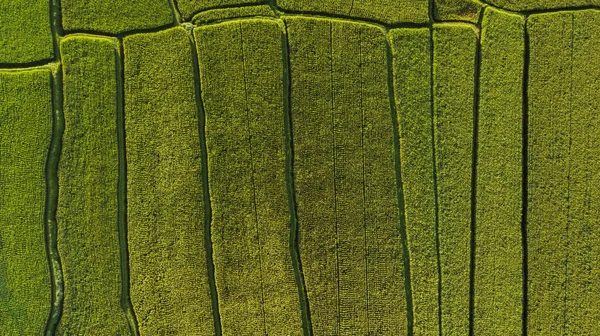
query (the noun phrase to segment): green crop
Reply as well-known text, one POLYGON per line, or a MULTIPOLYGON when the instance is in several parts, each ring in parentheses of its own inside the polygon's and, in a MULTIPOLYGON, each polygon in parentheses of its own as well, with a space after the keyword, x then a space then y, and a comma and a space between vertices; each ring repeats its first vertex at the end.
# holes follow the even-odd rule
POLYGON ((268 0, 177 0, 176 2, 179 10, 184 19, 187 20, 191 19, 195 14, 200 12, 212 9, 226 7, 235 10, 243 11, 243 7, 252 7, 253 4, 257 5, 266 3, 268 0))
POLYGON ((529 262, 529 328, 543 333, 588 334, 596 332, 600 313, 597 252, 600 233, 598 229, 598 191, 597 184, 600 135, 598 131, 598 103, 594 97, 599 89, 596 78, 600 75, 596 66, 600 36, 597 29, 600 18, 600 12, 595 10, 532 15, 527 26, 530 38, 529 119, 529 168, 528 191, 529 197, 527 230, 529 262))
POLYGON ((155 33, 139 34, 124 38, 125 102, 125 125, 127 161, 128 238, 130 257, 131 297, 141 334, 155 335, 177 333, 188 335, 210 335, 214 334, 204 241, 204 205, 198 120, 191 40, 185 29, 178 27, 155 33))
POLYGON ((430 33, 428 29, 395 29, 390 32, 390 36, 393 60, 395 99, 399 129, 400 165, 404 202, 405 223, 411 275, 410 282, 414 319, 414 333, 421 335, 431 335, 438 334, 439 327, 438 310, 438 268, 436 246, 436 207, 434 176, 430 75, 431 71, 430 52, 430 33))
POLYGON ((485 0, 484 2, 502 9, 517 11, 545 10, 560 9, 572 7, 597 6, 600 5, 600 0, 485 0))
POLYGON ((487 8, 483 16, 481 38, 480 102, 479 107, 477 176, 476 233, 474 299, 474 335, 482 335, 491 330, 500 335, 520 335, 522 327, 522 271, 523 263, 521 227, 522 207, 522 152, 524 37, 524 20, 521 16, 487 8))
POLYGON ((61 0, 62 16, 62 22, 63 28, 67 31, 90 31, 102 33, 116 34, 128 31, 153 28, 163 26, 172 23, 174 20, 172 9, 169 4, 169 0, 138 0, 134 1, 114 0, 99 0, 95 1, 85 0, 61 0))
POLYGON ((49 8, 49 0, 37 0, 33 1, 23 0, 6 0, 0 2, 0 64, 5 63, 27 63, 48 60, 54 58, 52 33, 50 25, 49 8))
POLYGON ((433 33, 434 52, 433 56, 434 112, 435 145, 437 178, 439 255, 441 271, 441 312, 442 334, 450 334, 463 335, 468 334, 469 320, 469 299, 471 219, 471 185, 473 146, 474 77, 477 36, 471 25, 464 24, 436 24, 433 33))
POLYGON ((389 24, 404 22, 419 23, 424 23, 428 21, 428 0, 381 0, 377 1, 365 0, 357 0, 353 1, 341 0, 331 0, 327 1, 311 0, 278 0, 277 4, 283 11, 313 13, 338 16, 344 16, 360 18, 382 22, 389 24))
POLYGON ((223 334, 244 335, 256 332, 277 335, 300 334, 302 330, 298 292, 294 280, 289 244, 290 218, 286 188, 285 167, 282 30, 277 21, 264 19, 240 20, 197 28, 195 32, 200 68, 203 100, 206 118, 206 136, 208 159, 208 171, 213 213, 212 238, 214 245, 215 279, 218 292, 223 334))
POLYGON ((435 7, 434 16, 436 20, 443 21, 455 21, 453 20, 468 21, 473 23, 477 23, 479 14, 485 4, 478 0, 435 0, 435 7))
POLYGON ((197 25, 200 25, 218 21, 223 21, 229 19, 247 17, 274 17, 275 15, 270 6, 266 5, 259 5, 257 6, 248 6, 229 8, 214 9, 202 12, 193 17, 192 22, 197 25))
POLYGON ((385 36, 379 28, 347 21, 289 17, 286 21, 289 36, 291 73, 291 110, 295 155, 295 170, 299 233, 299 246, 310 304, 312 325, 315 334, 351 333, 356 334, 380 333, 403 334, 406 328, 403 269, 394 167, 394 145, 387 79, 385 36))
POLYGON ((120 250, 117 221, 118 148, 117 139, 117 87, 116 68, 118 40, 80 35, 72 35, 62 40, 60 45, 63 64, 63 106, 65 126, 62 142, 62 151, 58 174, 59 182, 59 194, 57 212, 58 238, 58 248, 62 263, 65 290, 62 316, 58 329, 59 334, 81 334, 126 335, 130 333, 126 317, 120 306, 121 293, 120 250))
POLYGON ((43 333, 50 309, 51 285, 44 240, 44 218, 46 197, 45 164, 52 132, 52 111, 51 74, 48 68, 28 71, 10 72, 0 72, 0 137, 0 238, 0 323, 3 335, 34 335, 43 333))

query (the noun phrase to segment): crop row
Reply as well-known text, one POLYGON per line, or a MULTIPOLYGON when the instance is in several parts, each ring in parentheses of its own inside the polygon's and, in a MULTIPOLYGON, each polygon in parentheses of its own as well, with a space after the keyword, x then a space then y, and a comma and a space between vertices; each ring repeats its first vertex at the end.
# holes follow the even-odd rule
POLYGON ((179 27, 117 39, 76 33, 60 41, 64 130, 58 172, 57 251, 53 251, 48 225, 45 163, 52 134, 53 76, 50 68, 0 73, 3 121, 0 169, 0 259, 0 322, 11 333, 41 334, 58 282, 64 289, 59 334, 302 334, 311 329, 314 334, 520 334, 525 326, 533 334, 592 332, 599 314, 596 247, 598 152, 594 94, 598 72, 588 67, 597 60, 599 13, 593 10, 532 15, 527 22, 520 16, 489 8, 483 12, 481 36, 468 24, 436 24, 429 28, 396 28, 387 33, 378 26, 344 20, 291 16, 279 20, 270 18, 233 20, 188 30, 179 27), (62 274, 51 276, 45 255, 59 252, 62 274))

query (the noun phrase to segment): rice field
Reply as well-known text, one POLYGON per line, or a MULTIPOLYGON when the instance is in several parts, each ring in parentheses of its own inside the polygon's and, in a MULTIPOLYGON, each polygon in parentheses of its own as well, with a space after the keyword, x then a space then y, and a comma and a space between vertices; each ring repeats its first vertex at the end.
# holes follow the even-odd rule
POLYGON ((13 0, 0 3, 0 242, 0 335, 407 335, 600 335, 600 235, 599 222, 600 99, 600 3, 581 0, 397 0, 277 0, 33 1, 13 0))

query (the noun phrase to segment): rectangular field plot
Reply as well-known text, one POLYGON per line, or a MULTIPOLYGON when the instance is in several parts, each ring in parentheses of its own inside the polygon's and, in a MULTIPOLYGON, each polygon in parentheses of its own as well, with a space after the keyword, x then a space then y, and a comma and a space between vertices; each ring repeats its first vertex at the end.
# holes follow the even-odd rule
POLYGON ((122 293, 119 233, 117 223, 117 187, 119 175, 117 132, 117 81, 116 70, 119 45, 117 39, 112 39, 78 35, 73 35, 62 40, 60 45, 63 64, 63 107, 65 123, 58 175, 59 181, 59 194, 57 212, 58 238, 58 248, 62 263, 64 286, 64 298, 62 315, 58 329, 59 334, 79 334, 130 335, 130 330, 126 316, 120 305, 122 293))
POLYGON ((197 13, 201 11, 218 8, 225 8, 223 7, 239 10, 243 10, 244 7, 252 8, 251 4, 252 5, 266 4, 268 0, 177 0, 177 6, 183 18, 187 20, 191 18, 197 13))
POLYGON ((51 72, 47 69, 19 72, 0 72, 0 165, 0 246, 0 324, 3 335, 42 335, 50 312, 51 296, 51 281, 45 246, 44 226, 46 194, 45 167, 52 131, 52 113, 51 72))
POLYGON ((474 85, 476 45, 476 34, 472 26, 464 24, 439 24, 434 26, 433 84, 435 154, 438 201, 438 225, 439 253, 441 273, 441 312, 442 334, 450 334, 463 335, 468 334, 469 320, 469 303, 471 236, 471 185, 473 149, 474 85))
POLYGON ((476 245, 474 289, 474 335, 481 335, 491 331, 500 335, 521 335, 522 317, 523 284, 522 271, 523 263, 521 226, 522 216, 522 152, 524 41, 524 18, 489 8, 485 11, 482 23, 481 51, 480 95, 478 137, 476 229, 476 245))
POLYGON ((52 59, 54 55, 49 6, 49 0, 7 0, 5 1, 0 1, 0 64, 11 64, 28 63, 52 59))
POLYGON ((201 175, 201 154, 191 40, 184 28, 173 28, 160 32, 128 36, 124 39, 125 73, 125 126, 127 159, 128 241, 130 264, 131 299, 137 318, 141 334, 156 335, 166 334, 209 335, 214 334, 204 241, 204 212, 203 185, 201 175))
POLYGON ((600 12, 592 10, 573 12, 563 12, 530 16, 527 27, 530 39, 529 121, 528 238, 529 312, 528 319, 529 329, 536 335, 558 333, 578 335, 587 335, 597 333, 600 308, 600 287, 597 280, 600 274, 599 248, 597 243, 600 235, 598 205, 600 201, 598 187, 600 172, 597 163, 600 158, 600 134, 598 130, 598 103, 595 97, 600 88, 597 79, 600 73, 597 68, 600 37, 597 28, 600 21, 600 12))
POLYGON ((175 18, 170 5, 170 0, 138 0, 134 1, 122 0, 100 0, 96 1, 84 0, 61 0, 62 22, 65 31, 81 31, 116 34, 134 30, 155 28, 166 25, 173 22, 175 18))
POLYGON ((381 0, 377 1, 365 0, 330 0, 326 1, 320 0, 277 0, 277 6, 283 10, 293 12, 313 13, 321 15, 334 15, 376 21, 388 24, 407 22, 412 23, 424 23, 428 21, 428 0, 381 0))
POLYGON ((400 163, 404 205, 406 234, 410 266, 410 283, 412 295, 412 306, 414 317, 414 333, 422 335, 437 335, 439 330, 438 299, 438 269, 436 243, 436 198, 434 178, 434 163, 430 79, 431 68, 430 53, 430 29, 392 29, 389 35, 393 57, 394 89, 399 132, 400 163))
POLYGON ((265 17, 274 17, 275 13, 269 5, 259 5, 255 6, 246 6, 230 8, 221 8, 204 11, 194 16, 192 20, 193 24, 199 25, 236 18, 250 17, 254 16, 265 17))
POLYGON ((294 167, 299 231, 299 248, 310 306, 313 331, 318 335, 405 334, 407 327, 402 246, 399 227, 400 222, 395 178, 393 121, 388 92, 385 33, 377 27, 345 21, 295 17, 286 19, 291 70, 291 113, 295 159, 294 167))
POLYGON ((301 335, 302 328, 298 290, 295 283, 290 250, 290 212, 286 190, 284 114, 282 41, 283 33, 280 20, 251 19, 206 26, 195 30, 201 78, 203 103, 206 117, 206 136, 208 159, 208 171, 212 211, 212 237, 214 253, 216 287, 218 291, 220 314, 224 334, 243 335, 258 333, 270 335, 301 335))

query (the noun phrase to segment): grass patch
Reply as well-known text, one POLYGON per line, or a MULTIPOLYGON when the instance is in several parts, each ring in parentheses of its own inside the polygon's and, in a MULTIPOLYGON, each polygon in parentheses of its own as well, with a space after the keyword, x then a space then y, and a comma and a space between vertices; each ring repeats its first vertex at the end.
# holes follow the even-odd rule
POLYGON ((562 9, 575 7, 596 6, 600 5, 599 0, 555 0, 551 1, 545 0, 484 0, 489 4, 499 8, 514 11, 527 11, 559 9, 562 9))
POLYGON ((320 1, 294 0, 277 0, 278 7, 285 11, 296 12, 303 12, 356 18, 381 22, 388 24, 403 23, 424 23, 428 22, 428 1, 418 0, 381 0, 376 2, 368 0, 354 0, 352 1, 342 0, 320 1))
POLYGON ((479 335, 491 330, 502 335, 516 335, 521 333, 522 323, 522 298, 523 292, 521 219, 522 215, 522 150, 524 39, 524 17, 488 8, 483 15, 481 43, 480 97, 478 139, 476 232, 477 236, 475 276, 475 299, 474 334, 479 335))
POLYGON ((441 272, 441 310, 442 334, 468 334, 469 322, 469 291, 471 242, 471 186, 474 130, 473 125, 475 51, 477 46, 476 33, 470 25, 462 24, 439 24, 434 26, 433 34, 434 50, 433 78, 434 82, 434 122, 439 213, 438 220, 439 248, 441 272))
POLYGON ((65 31, 90 31, 102 33, 117 34, 129 31, 155 28, 169 24, 174 21, 173 14, 168 0, 143 0, 133 1, 111 0, 92 1, 86 0, 61 0, 62 16, 62 24, 65 31))
POLYGON ((411 281, 415 334, 436 334, 439 329, 438 306, 438 268, 436 238, 436 207, 434 175, 434 161, 430 88, 430 33, 427 28, 419 29, 393 29, 389 34, 393 54, 394 90, 400 141, 400 164, 404 197, 404 206, 407 243, 410 259, 411 281))
POLYGON ((469 21, 467 22, 477 23, 480 11, 483 9, 484 5, 481 1, 477 0, 435 0, 435 9, 434 16, 436 20, 443 21, 469 21))
POLYGON ((58 328, 59 334, 129 334, 129 326, 120 305, 121 291, 120 254, 117 221, 118 152, 116 132, 117 92, 116 64, 118 45, 118 40, 86 36, 71 36, 62 40, 60 45, 63 64, 63 107, 65 122, 62 150, 58 173, 59 191, 57 214, 58 236, 58 249, 61 256, 64 281, 64 299, 62 315, 58 328))
POLYGON ((275 14, 269 5, 259 5, 257 6, 246 6, 231 8, 214 9, 202 12, 194 16, 192 20, 194 24, 198 25, 227 20, 230 19, 239 18, 256 16, 269 17, 274 17, 275 14))
POLYGON ((212 335, 214 331, 204 243, 204 204, 201 170, 201 157, 198 127, 198 108, 196 104, 191 40, 184 28, 173 28, 160 32, 128 36, 124 39, 125 113, 125 125, 127 162, 128 236, 130 259, 131 298, 139 323, 140 334, 159 334, 180 333, 188 335, 212 335))
POLYGON ((211 10, 217 8, 226 8, 242 12, 244 7, 257 7, 253 5, 267 4, 268 0, 177 0, 177 5, 182 17, 186 20, 190 20, 197 13, 207 10, 211 10))
POLYGON ((13 64, 37 62, 52 59, 54 55, 52 32, 50 24, 49 7, 49 0, 43 0, 27 1, 25 0, 9 0, 0 2, 0 12, 2 16, 0 28, 0 64, 13 64))
POLYGON ((362 334, 388 332, 400 334, 406 332, 404 285, 400 277, 403 270, 395 180, 393 127, 388 94, 385 35, 379 28, 347 21, 294 17, 286 19, 290 49, 291 83, 291 113, 294 138, 296 190, 299 232, 299 245, 315 334, 357 333, 362 334))
POLYGON ((289 246, 290 218, 286 188, 284 126, 282 31, 277 21, 260 19, 234 21, 198 28, 194 31, 198 50, 204 108, 206 117, 206 132, 210 189, 213 213, 212 232, 215 266, 215 275, 224 334, 249 334, 259 331, 269 334, 301 334, 302 328, 298 291, 295 285, 289 246))
POLYGON ((0 127, 0 185, 2 191, 0 198, 0 324, 5 335, 25 335, 43 334, 50 310, 51 298, 51 282, 45 244, 44 218, 46 195, 45 166, 52 133, 52 109, 51 74, 48 68, 30 71, 16 72, 0 72, 0 116, 2 120, 0 127))

